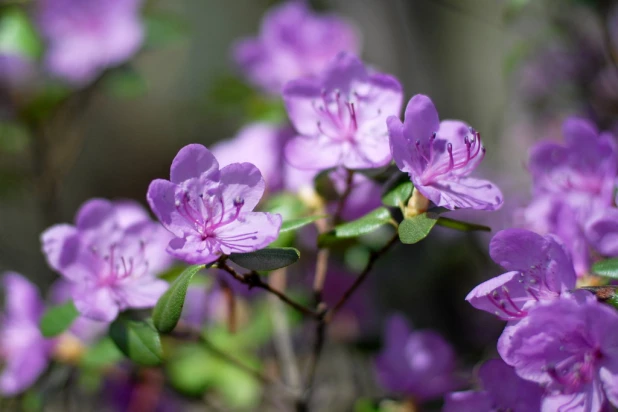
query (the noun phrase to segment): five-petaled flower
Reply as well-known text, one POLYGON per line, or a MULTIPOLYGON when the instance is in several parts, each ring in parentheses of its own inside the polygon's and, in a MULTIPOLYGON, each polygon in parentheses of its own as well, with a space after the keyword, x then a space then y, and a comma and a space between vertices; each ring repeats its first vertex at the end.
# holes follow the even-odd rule
POLYGON ((559 298, 561 294, 575 287, 576 276, 570 258, 562 245, 551 234, 544 237, 533 232, 521 229, 507 229, 496 234, 490 243, 490 254, 493 260, 509 271, 485 282, 473 289, 465 299, 476 308, 494 314, 504 320, 517 320, 526 316, 530 307, 540 301, 551 300, 559 298))
POLYGON ((467 208, 482 210, 495 210, 503 204, 502 194, 497 186, 488 181, 467 176, 482 162, 485 152, 479 133, 461 121, 448 120, 440 122, 437 111, 432 101, 425 95, 416 95, 408 103, 403 124, 395 115, 387 119, 392 155, 399 169, 409 174, 416 190, 436 205, 450 209, 467 208))
POLYGON ((144 32, 139 13, 142 0, 41 0, 38 5, 38 24, 49 45, 45 59, 48 70, 53 74, 77 85, 82 85, 91 81, 105 69, 121 64, 137 52, 143 40, 144 32))
POLYGON ((42 337, 39 327, 39 321, 43 311, 43 305, 38 291, 35 286, 19 274, 12 272, 7 272, 2 279, 5 295, 5 308, 2 319, 0 331, 0 357, 4 363, 4 367, 0 376, 0 394, 7 396, 16 395, 31 386, 47 367, 52 343, 42 337))
POLYGON ((506 363, 514 367, 517 374, 524 379, 535 382, 544 387, 545 391, 542 408, 543 411, 601 411, 607 400, 618 407, 618 368, 618 314, 614 308, 598 302, 595 297, 584 291, 579 291, 576 295, 565 294, 559 299, 542 302, 531 309, 527 318, 513 325, 499 338, 498 351, 506 363))
POLYGON ((258 37, 242 39, 233 48, 233 58, 252 83, 271 94, 279 94, 286 82, 305 76, 311 76, 320 73, 339 52, 360 53, 360 41, 356 29, 343 19, 335 15, 313 13, 304 0, 292 0, 272 9, 264 16, 258 37))
POLYGON ((161 179, 154 180, 149 186, 147 198, 152 209, 162 223, 176 237, 169 242, 167 250, 171 255, 192 264, 206 264, 215 261, 222 255, 250 252, 263 248, 278 237, 282 219, 280 215, 253 211, 263 194, 265 183, 257 167, 249 163, 233 163, 219 170, 219 164, 210 151, 200 144, 191 144, 181 149, 171 164, 170 181, 161 179))
POLYGON ((343 166, 349 169, 374 168, 384 166, 391 161, 385 120, 390 116, 399 115, 402 103, 402 86, 393 76, 368 71, 357 57, 342 52, 318 77, 308 77, 289 82, 284 88, 283 97, 288 114, 299 135, 288 142, 285 148, 285 156, 290 164, 301 169, 321 170, 339 166, 343 166))
POLYGON ((162 252, 171 236, 159 224, 152 221, 145 210, 139 204, 131 202, 112 202, 102 199, 92 199, 84 204, 77 213, 75 226, 67 224, 58 224, 46 230, 42 235, 43 250, 50 266, 61 274, 65 279, 74 284, 71 293, 76 307, 83 316, 96 320, 109 322, 115 319, 119 311, 131 308, 151 308, 168 287, 168 283, 154 277, 171 265, 171 257, 162 252))

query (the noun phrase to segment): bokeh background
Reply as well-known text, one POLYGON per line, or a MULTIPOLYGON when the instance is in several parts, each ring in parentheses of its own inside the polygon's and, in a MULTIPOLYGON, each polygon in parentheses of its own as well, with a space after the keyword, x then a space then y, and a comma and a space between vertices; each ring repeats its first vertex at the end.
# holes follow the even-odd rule
MULTIPOLYGON (((268 103, 245 83, 231 60, 230 47, 237 39, 257 33, 263 12, 278 2, 261 0, 150 0, 143 6, 148 26, 146 45, 132 60, 75 93, 51 120, 35 131, 22 126, 10 114, 15 85, 2 85, 0 120, 0 269, 22 272, 45 290, 57 276, 48 268, 40 251, 39 234, 52 223, 71 222, 78 206, 91 197, 130 198, 145 203, 146 188, 152 179, 167 176, 171 158, 187 143, 211 144, 233 136, 244 123, 270 116, 268 103)), ((442 118, 463 119, 481 132, 487 151, 481 174, 499 184, 506 196, 502 211, 491 214, 465 214, 466 219, 488 224, 495 230, 512 226, 514 211, 529 200, 529 178, 525 167, 528 147, 541 138, 560 139, 560 120, 573 113, 588 116, 603 128, 614 128, 618 109, 618 19, 613 0, 323 0, 310 2, 315 9, 335 12, 353 21, 362 33, 364 61, 398 77, 404 86, 406 101, 417 92, 432 96, 442 118)), ((327 347, 323 375, 326 382, 351 382, 342 393, 379 396, 367 359, 356 352, 378 346, 384 315, 395 311, 404 312, 416 328, 434 328, 454 344, 463 365, 470 365, 491 352, 502 324, 468 306, 463 297, 479 282, 501 272, 486 255, 489 236, 435 231, 426 241, 409 248, 400 247, 378 264, 369 287, 375 315, 352 349, 334 344, 327 347)), ((0 1, 0 13, 32 9, 32 1, 0 1)))

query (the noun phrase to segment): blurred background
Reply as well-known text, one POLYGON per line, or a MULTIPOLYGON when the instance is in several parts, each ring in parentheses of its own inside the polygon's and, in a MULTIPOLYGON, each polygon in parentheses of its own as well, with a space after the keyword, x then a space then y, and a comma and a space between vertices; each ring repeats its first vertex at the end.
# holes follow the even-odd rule
MULTIPOLYGON (((180 148, 189 143, 211 144, 234 136, 249 121, 279 119, 277 99, 266 97, 248 83, 232 60, 231 47, 238 39, 257 34, 263 14, 279 2, 262 0, 151 0, 143 2, 141 10, 146 39, 133 57, 77 86, 46 72, 43 61, 45 38, 37 38, 37 1, 0 0, 0 202, 0 270, 18 270, 45 290, 57 276, 48 267, 40 250, 39 233, 54 223, 71 222, 78 207, 90 197, 129 198, 145 203, 146 190, 151 179, 167 177, 171 160, 180 148), (24 47, 28 50, 31 66, 13 72, 2 55, 24 47)), ((595 0, 311 0, 314 10, 333 12, 354 23, 362 36, 362 58, 369 64, 400 79, 405 89, 405 101, 418 92, 431 96, 442 118, 463 119, 480 132, 488 152, 479 175, 500 184, 506 198, 503 209, 493 214, 466 214, 465 218, 490 225, 495 231, 512 225, 513 213, 530 199, 529 179, 526 169, 527 149, 540 138, 561 139, 560 124, 565 117, 576 113, 591 118, 600 128, 618 130, 618 10, 614 1, 595 0)), ((502 325, 489 316, 474 310, 463 299, 478 282, 501 273, 487 255, 488 236, 435 231, 426 241, 412 247, 400 247, 377 265, 369 287, 372 316, 352 347, 328 346, 325 356, 338 361, 322 361, 324 379, 334 382, 353 382, 364 379, 370 382, 349 384, 347 402, 328 410, 346 410, 362 388, 362 396, 380 396, 382 392, 375 384, 364 351, 378 348, 385 314, 403 311, 415 328, 434 328, 453 344, 462 365, 470 366, 491 352, 502 325)), ((354 272, 354 255, 341 254, 334 262, 354 272)))

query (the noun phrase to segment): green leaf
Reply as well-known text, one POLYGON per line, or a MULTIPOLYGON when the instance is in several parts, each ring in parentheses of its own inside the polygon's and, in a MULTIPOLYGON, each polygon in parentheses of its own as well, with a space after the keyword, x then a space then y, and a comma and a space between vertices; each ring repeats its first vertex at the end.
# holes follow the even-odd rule
POLYGON ((326 215, 319 215, 317 216, 312 216, 296 219, 288 220, 283 222, 279 234, 283 233, 297 230, 320 219, 327 217, 326 215))
POLYGON ((197 272, 205 267, 205 265, 195 265, 187 268, 179 275, 169 288, 159 299, 153 310, 153 322, 156 329, 162 333, 169 333, 174 329, 181 315, 188 287, 192 279, 197 272))
POLYGON ((40 320, 40 328, 44 337, 48 338, 57 336, 69 328, 73 322, 79 315, 79 313, 75 307, 73 301, 70 300, 65 303, 57 306, 53 306, 47 309, 40 320))
POLYGON ((33 59, 39 57, 42 51, 42 42, 31 22, 23 11, 17 8, 13 8, 3 12, 0 22, 0 53, 12 53, 33 59))
POLYGON ((166 364, 166 371, 172 386, 184 394, 191 396, 198 396, 204 393, 207 388, 212 382, 217 371, 213 370, 214 357, 203 346, 193 343, 188 343, 175 349, 173 356, 166 364))
POLYGON ((334 201, 338 199, 340 195, 335 186, 332 179, 330 178, 330 174, 335 169, 331 169, 333 168, 324 170, 317 174, 314 178, 314 186, 317 193, 323 198, 327 201, 334 201))
POLYGON ((145 366, 155 366, 160 364, 162 360, 163 354, 160 337, 157 331, 150 322, 129 320, 121 316, 112 323, 109 328, 109 335, 113 341, 123 354, 136 363, 145 366))
POLYGON ((406 175, 404 181, 396 181, 394 185, 387 189, 386 193, 384 193, 381 199, 383 204, 387 206, 398 207, 402 205, 406 205, 408 201, 412 194, 414 187, 412 183, 406 175))
POLYGON ((336 227, 333 231, 320 235, 318 239, 318 246, 322 247, 332 243, 340 239, 353 238, 370 233, 382 226, 391 222, 392 218, 389 210, 384 207, 380 207, 358 219, 350 222, 345 223, 336 227))
POLYGON ((300 257, 300 253, 297 249, 290 247, 284 248, 267 248, 248 253, 231 254, 229 258, 235 263, 247 269, 259 271, 270 271, 288 266, 298 261, 300 257))
POLYGON ((122 359, 123 355, 114 343, 108 336, 93 345, 89 346, 86 352, 79 362, 81 367, 94 369, 100 369, 116 363, 122 359))
POLYGON ((398 231, 401 242, 405 244, 414 244, 425 238, 438 221, 438 214, 434 212, 426 212, 404 220, 399 225, 398 231))
POLYGON ((262 209, 262 211, 271 213, 280 214, 284 220, 288 220, 300 218, 303 214, 307 214, 307 209, 303 202, 296 196, 290 193, 283 192, 269 198, 262 209))
POLYGON ((609 259, 602 261, 596 262, 592 267, 592 272, 600 276, 612 278, 618 278, 618 258, 609 259))
POLYGON ((490 227, 478 224, 461 221, 444 217, 440 217, 437 222, 438 225, 452 229, 466 232, 473 231, 485 231, 490 232, 491 228, 490 227))

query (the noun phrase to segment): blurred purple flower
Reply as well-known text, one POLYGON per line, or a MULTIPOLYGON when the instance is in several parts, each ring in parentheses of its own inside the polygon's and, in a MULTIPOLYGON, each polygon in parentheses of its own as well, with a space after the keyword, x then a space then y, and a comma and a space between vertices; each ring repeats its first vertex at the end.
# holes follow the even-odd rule
POLYGON ((3 275, 2 282, 5 294, 5 308, 1 322, 0 335, 0 356, 5 364, 0 377, 0 393, 4 396, 13 396, 30 387, 44 371, 47 367, 51 348, 51 342, 43 338, 39 329, 39 320, 43 310, 43 305, 38 291, 34 285, 22 276, 13 272, 8 272, 3 275))
POLYGON ((271 94, 279 94, 284 84, 291 80, 306 76, 318 75, 339 52, 348 52, 357 54, 361 51, 358 33, 352 25, 337 16, 317 14, 310 10, 306 1, 289 1, 274 8, 264 16, 258 37, 243 39, 233 47, 233 58, 252 83, 271 94))
MULTIPOLYGON (((90 344, 96 341, 106 333, 109 325, 107 322, 96 321, 84 316, 79 316, 74 321, 68 331, 77 338, 84 344, 90 344)), ((79 286, 64 279, 59 279, 52 285, 51 292, 51 301, 56 304, 62 304, 68 301, 72 298, 75 289, 79 289, 79 286)))
POLYGON ((225 297, 220 287, 216 285, 201 284, 199 285, 192 285, 188 288, 182 313, 181 320, 196 328, 201 328, 206 322, 223 318, 223 313, 226 309, 226 304, 225 297))
POLYGON ((391 161, 385 119, 390 116, 398 116, 401 109, 402 99, 402 87, 394 77, 385 74, 369 72, 357 57, 345 53, 337 56, 319 77, 308 77, 288 82, 284 88, 283 96, 288 114, 299 135, 288 142, 285 148, 285 156, 289 163, 300 169, 319 170, 340 166, 350 169, 373 168, 384 166, 391 161))
POLYGON ((496 234, 490 243, 490 254, 493 260, 509 271, 499 276, 482 283, 471 291, 465 299, 476 308, 494 314, 504 320, 515 320, 525 317, 532 306, 541 301, 557 299, 563 293, 575 287, 576 277, 571 260, 561 244, 553 237, 548 235, 544 237, 533 232, 521 229, 506 229, 496 234))
POLYGON ((233 163, 219 170, 219 164, 210 151, 200 144, 191 144, 181 149, 171 164, 171 181, 160 179, 154 180, 149 187, 147 197, 152 210, 167 229, 176 237, 170 241, 167 250, 172 255, 191 264, 206 264, 214 261, 224 254, 251 252, 265 247, 277 238, 282 220, 280 215, 252 211, 263 195, 265 184, 259 169, 251 163, 233 163))
POLYGON ((121 64, 130 58, 137 52, 143 41, 144 31, 139 14, 142 0, 42 0, 38 3, 37 18, 40 29, 48 44, 48 50, 44 62, 51 73, 77 85, 83 85, 91 81, 105 69, 121 64))
MULTIPOLYGON (((381 197, 382 189, 380 185, 366 176, 360 173, 355 173, 352 180, 352 189, 344 205, 342 216, 343 220, 353 220, 358 218, 373 210, 381 205, 381 197)), ((347 171, 343 168, 338 168, 328 174, 336 191, 341 195, 344 193, 346 186, 347 171)), ((333 213, 336 208, 334 203, 329 208, 333 213)))
POLYGON ((487 360, 479 369, 478 376, 482 390, 478 391, 472 391, 454 392, 446 395, 443 412, 491 412, 498 411, 527 412, 540 410, 543 389, 537 384, 525 380, 516 375, 514 369, 499 359, 487 360))
POLYGON ((450 209, 469 208, 480 210, 496 210, 503 204, 503 195, 497 186, 488 181, 467 176, 482 162, 485 151, 480 139, 480 134, 463 122, 450 120, 440 122, 436 108, 429 97, 422 95, 416 95, 408 103, 403 124, 395 115, 387 119, 391 150, 394 159, 400 170, 409 174, 416 190, 436 205, 450 209))
POLYGON ((31 80, 35 73, 35 69, 32 60, 27 57, 17 53, 5 52, 0 52, 0 89, 4 88, 11 89, 25 85, 29 81, 31 80))
POLYGON ((93 199, 83 204, 76 216, 75 225, 59 224, 47 229, 41 236, 44 252, 50 266, 61 274, 65 279, 73 284, 72 296, 76 307, 82 315, 94 320, 109 322, 115 319, 119 311, 131 308, 151 308, 168 287, 167 282, 157 279, 156 275, 171 265, 171 258, 162 252, 170 238, 169 234, 157 223, 152 221, 145 210, 139 204, 132 202, 113 202, 102 199, 93 199))
POLYGON ((378 378, 384 388, 391 392, 412 396, 416 399, 423 401, 435 398, 460 386, 460 382, 454 377, 455 367, 455 355, 453 349, 441 336, 431 331, 421 331, 411 332, 405 319, 399 315, 394 315, 387 322, 385 337, 385 345, 375 362, 378 378))
POLYGON ((607 206, 611 205, 618 163, 616 145, 611 134, 607 133, 600 134, 594 125, 587 120, 576 118, 568 118, 563 125, 564 145, 548 141, 540 142, 532 148, 530 157, 529 168, 533 179, 534 195, 549 193, 567 196, 574 208, 581 207, 588 208, 589 202, 599 200, 607 206))
POLYGON ((546 396, 543 401, 543 411, 558 410, 598 411, 602 409, 606 399, 614 405, 618 405, 618 314, 614 308, 600 303, 590 293, 582 291, 576 295, 565 295, 556 300, 543 302, 531 309, 528 317, 510 327, 501 337, 498 344, 498 351, 506 363, 514 367, 517 374, 524 379, 540 384, 545 390, 546 396))

